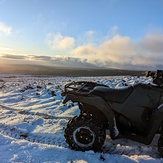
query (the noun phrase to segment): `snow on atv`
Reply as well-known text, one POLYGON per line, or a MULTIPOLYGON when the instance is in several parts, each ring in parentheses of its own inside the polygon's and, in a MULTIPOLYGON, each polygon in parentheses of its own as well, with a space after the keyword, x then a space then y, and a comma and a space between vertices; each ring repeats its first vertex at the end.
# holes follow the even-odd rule
POLYGON ((103 145, 106 137, 106 130, 110 130, 110 136, 112 140, 123 138, 129 139, 135 141, 148 145, 151 143, 156 133, 160 133, 160 137, 158 141, 158 149, 159 153, 163 158, 163 71, 158 69, 155 73, 148 71, 147 76, 152 76, 153 80, 153 84, 147 84, 139 83, 132 86, 128 86, 123 88, 117 89, 113 89, 108 87, 108 86, 92 82, 87 82, 83 81, 77 82, 72 82, 66 85, 64 89, 63 95, 66 96, 63 102, 64 103, 70 100, 73 102, 77 102, 80 110, 80 115, 76 116, 68 122, 64 133, 65 139, 70 148, 74 150, 79 150, 84 151, 89 150, 100 151, 100 149, 103 145))

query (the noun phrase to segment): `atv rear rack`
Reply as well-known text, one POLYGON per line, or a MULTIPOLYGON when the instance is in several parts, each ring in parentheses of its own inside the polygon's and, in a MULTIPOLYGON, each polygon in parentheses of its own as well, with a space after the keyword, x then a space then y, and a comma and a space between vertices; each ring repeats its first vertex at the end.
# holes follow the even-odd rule
POLYGON ((108 86, 101 84, 100 84, 93 82, 84 81, 74 82, 74 81, 70 83, 65 85, 64 90, 64 94, 72 93, 73 94, 87 94, 91 92, 95 86, 103 86, 108 87, 108 86))

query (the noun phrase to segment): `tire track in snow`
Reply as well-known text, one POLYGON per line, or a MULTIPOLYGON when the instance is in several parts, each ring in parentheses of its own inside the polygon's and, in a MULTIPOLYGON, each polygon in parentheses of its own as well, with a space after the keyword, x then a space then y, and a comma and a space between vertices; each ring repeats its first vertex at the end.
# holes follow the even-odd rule
MULTIPOLYGON (((60 146, 66 148, 68 148, 68 146, 65 142, 63 138, 59 137, 56 137, 56 134, 53 134, 54 136, 51 135, 51 133, 45 133, 41 135, 40 133, 29 133, 28 131, 21 129, 20 129, 15 126, 8 125, 3 123, 0 123, 0 134, 1 134, 17 139, 23 139, 33 143, 38 143, 43 144, 60 146)), ((143 154, 148 154, 152 151, 157 154, 157 151, 155 147, 149 146, 144 146, 143 144, 135 145, 134 146, 130 144, 126 143, 123 144, 121 141, 125 141, 122 139, 123 140, 118 140, 118 142, 117 143, 110 141, 112 142, 105 142, 104 146, 100 152, 112 154, 128 155, 130 156, 136 154, 140 155, 143 154)), ((2 109, 4 111, 11 111, 11 116, 14 115, 13 113, 25 115, 37 116, 42 118, 45 119, 61 119, 72 118, 70 117, 58 117, 42 113, 37 112, 33 112, 26 110, 22 111, 6 107, 1 106, 0 109, 2 109)), ((106 141, 110 140, 107 137, 106 141)))
POLYGON ((3 136, 4 135, 17 139, 22 139, 26 140, 30 142, 34 142, 44 144, 50 145, 54 145, 59 146, 66 147, 66 143, 59 139, 55 138, 51 137, 53 136, 44 135, 46 134, 41 135, 33 133, 29 133, 24 130, 19 129, 14 126, 10 126, 2 123, 0 123, 0 132, 3 136))
MULTIPOLYGON (((30 142, 35 142, 43 144, 57 145, 58 146, 67 147, 67 145, 62 137, 52 133, 30 133, 32 132, 25 130, 27 129, 17 128, 15 123, 15 125, 9 125, 2 122, 2 124, 0 121, 0 133, 7 136, 18 139, 22 139, 26 140, 30 142)), ((71 118, 71 117, 58 117, 42 113, 35 112, 31 112, 27 110, 22 111, 3 106, 0 106, 0 111, 5 115, 7 110, 7 116, 12 117, 12 116, 15 117, 14 120, 19 119, 20 119, 21 116, 24 122, 26 123, 25 119, 28 119, 28 117, 23 118, 21 115, 30 116, 34 117, 33 116, 37 119, 36 117, 41 118, 46 120, 49 119, 54 120, 59 119, 57 120, 71 118)), ((0 118, 2 119, 2 120, 6 118, 4 117, 0 118)), ((53 125, 53 121, 52 123, 49 125, 53 125)), ((36 125, 37 127, 37 124, 36 125)))
POLYGON ((71 116, 65 116, 63 117, 59 116, 55 116, 43 113, 28 111, 30 110, 21 110, 13 109, 12 107, 12 109, 8 107, 0 105, 0 110, 1 108, 4 112, 6 110, 7 111, 11 111, 11 113, 15 113, 19 114, 26 115, 38 116, 44 119, 69 119, 74 117, 71 116))
MULTIPOLYGON (((0 134, 2 134, 8 136, 12 138, 23 140, 23 139, 29 142, 36 143, 44 144, 49 145, 54 145, 66 148, 68 148, 68 145, 63 141, 65 140, 57 139, 47 135, 42 136, 38 134, 30 133, 28 133, 24 131, 13 126, 5 125, 7 124, 0 123, 0 134)), ((109 148, 108 150, 108 146, 105 150, 105 147, 100 151, 103 153, 115 154, 122 155, 129 155, 127 156, 136 155, 147 155, 153 151, 153 154, 154 152, 157 158, 157 151, 151 147, 138 145, 134 146, 128 146, 117 144, 111 144, 109 148)), ((103 145, 105 146, 105 144, 103 145)))

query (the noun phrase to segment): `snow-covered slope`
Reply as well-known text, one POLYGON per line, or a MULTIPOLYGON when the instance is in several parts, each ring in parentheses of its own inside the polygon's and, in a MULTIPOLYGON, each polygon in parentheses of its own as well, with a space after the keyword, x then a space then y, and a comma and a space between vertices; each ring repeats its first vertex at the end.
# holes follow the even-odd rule
POLYGON ((74 77, 55 77, 15 75, 9 75, 1 74, 0 77, 0 162, 3 163, 15 162, 32 163, 30 162, 39 163, 45 162, 49 163, 58 162, 64 163, 68 162, 70 163, 74 162, 79 163, 119 162, 123 163, 142 162, 163 162, 163 159, 158 157, 157 152, 157 142, 158 136, 155 137, 151 145, 148 146, 128 140, 123 139, 112 141, 108 134, 104 145, 102 153, 95 153, 92 151, 83 152, 70 150, 64 140, 64 128, 70 118, 80 113, 79 112, 78 107, 74 104, 70 102, 64 105, 62 103, 63 98, 61 95, 61 91, 66 83, 73 81, 80 81, 80 80, 100 82, 113 88, 119 88, 128 85, 132 85, 139 82, 147 83, 151 81, 151 78, 142 77, 141 78, 128 76, 120 77, 74 77))

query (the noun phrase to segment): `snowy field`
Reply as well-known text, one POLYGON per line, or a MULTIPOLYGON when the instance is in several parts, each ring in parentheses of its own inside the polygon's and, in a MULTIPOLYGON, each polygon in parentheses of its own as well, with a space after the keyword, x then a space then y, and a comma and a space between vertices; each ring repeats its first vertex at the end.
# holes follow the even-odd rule
POLYGON ((65 84, 74 81, 92 81, 101 83, 109 86, 112 88, 117 88, 124 87, 127 85, 132 85, 139 82, 148 83, 152 80, 150 78, 142 77, 139 78, 130 76, 118 77, 52 77, 40 76, 18 75, 9 75, 1 74, 0 77, 0 163, 74 163, 131 163, 135 162, 150 163, 158 163, 163 162, 163 159, 158 157, 157 148, 157 142, 158 136, 155 137, 151 145, 147 146, 139 143, 124 139, 112 141, 107 134, 107 137, 101 153, 95 153, 92 151, 83 152, 70 150, 64 140, 64 128, 67 124, 68 120, 79 113, 77 106, 70 102, 64 105, 62 103, 63 97, 61 96, 61 92, 65 84))

